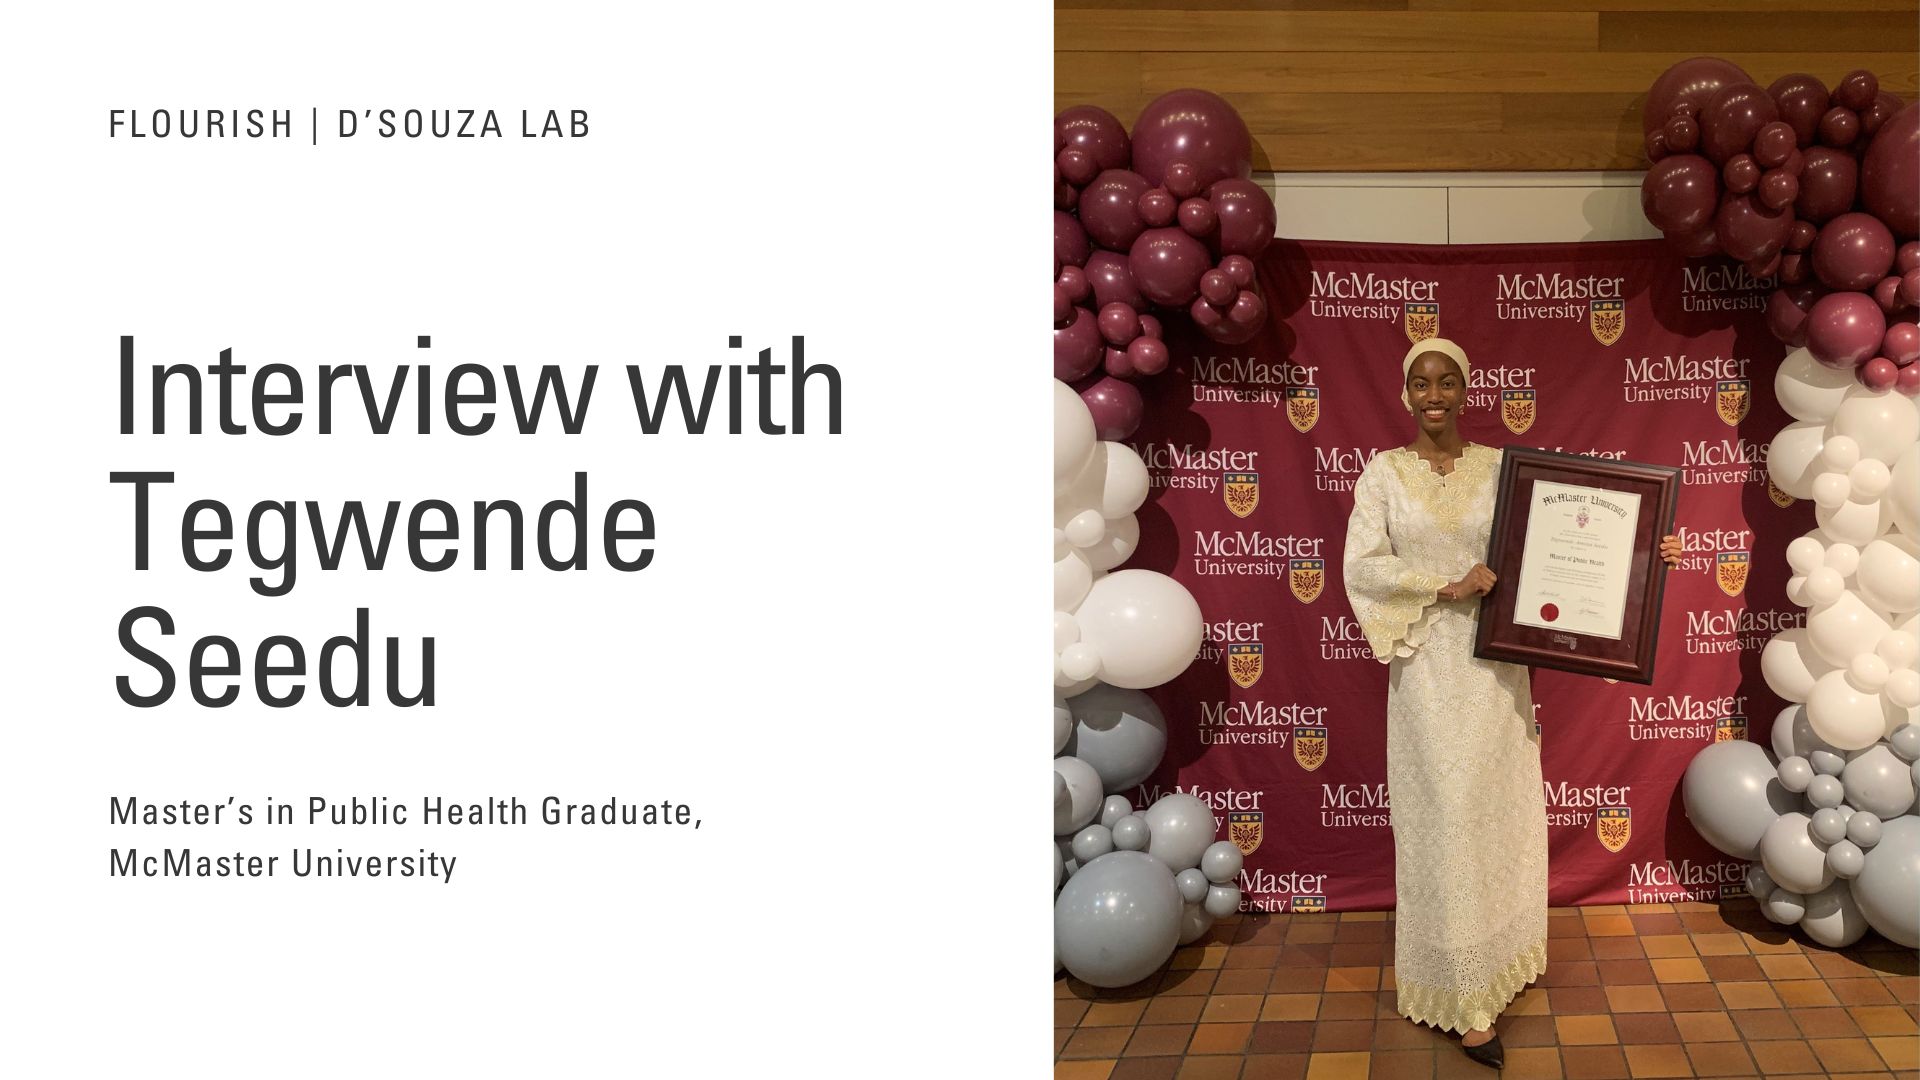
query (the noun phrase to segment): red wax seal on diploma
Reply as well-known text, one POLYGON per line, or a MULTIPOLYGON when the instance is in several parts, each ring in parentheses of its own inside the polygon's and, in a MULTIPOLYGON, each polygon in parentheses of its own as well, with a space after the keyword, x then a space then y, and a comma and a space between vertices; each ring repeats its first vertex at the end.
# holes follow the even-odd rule
POLYGON ((1541 616, 1544 621, 1551 622, 1556 620, 1559 613, 1557 605, 1550 603, 1546 603, 1541 610, 1541 616))

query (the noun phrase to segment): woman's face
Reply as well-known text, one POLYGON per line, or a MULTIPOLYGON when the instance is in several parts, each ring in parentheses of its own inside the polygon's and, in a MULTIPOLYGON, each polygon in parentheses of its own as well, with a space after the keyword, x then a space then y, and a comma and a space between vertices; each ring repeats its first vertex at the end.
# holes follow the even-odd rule
POLYGON ((1465 381, 1457 364, 1444 354, 1433 352, 1418 356, 1408 371, 1407 394, 1421 429, 1431 434, 1440 434, 1452 428, 1465 393, 1465 381))

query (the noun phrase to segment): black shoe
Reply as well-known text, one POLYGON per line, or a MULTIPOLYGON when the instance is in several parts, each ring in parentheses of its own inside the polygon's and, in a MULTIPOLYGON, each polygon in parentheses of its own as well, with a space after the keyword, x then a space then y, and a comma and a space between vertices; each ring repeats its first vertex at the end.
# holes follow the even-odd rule
POLYGON ((1503 1049, 1499 1038, 1497 1034, 1488 1041, 1478 1045, 1462 1045, 1463 1052, 1472 1060, 1495 1069, 1502 1069, 1504 1064, 1503 1049))

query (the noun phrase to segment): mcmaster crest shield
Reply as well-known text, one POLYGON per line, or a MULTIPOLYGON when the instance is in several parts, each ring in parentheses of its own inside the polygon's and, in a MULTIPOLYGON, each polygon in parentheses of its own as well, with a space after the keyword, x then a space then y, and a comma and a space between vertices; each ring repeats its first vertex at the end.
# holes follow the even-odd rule
POLYGON ((1258 849, 1263 838, 1263 812, 1257 811, 1229 812, 1228 830, 1230 839, 1243 855, 1251 855, 1258 849))
POLYGON ((1293 740, 1293 754, 1296 761, 1303 769, 1310 772, 1318 769, 1327 760, 1328 752, 1327 728, 1323 727, 1297 728, 1293 740))
POLYGON ((1226 472, 1222 474, 1223 481, 1222 490, 1223 500, 1231 513, 1240 518, 1245 518, 1251 515, 1259 503, 1259 474, 1251 472, 1226 472))
POLYGON ((1501 397, 1501 418, 1508 430, 1517 435, 1527 432, 1534 423, 1536 412, 1536 391, 1532 389, 1502 390, 1501 397))
POLYGON ((1315 386, 1294 386, 1286 389, 1286 411, 1289 422, 1301 433, 1309 432, 1316 425, 1319 415, 1319 388, 1315 386))
POLYGON ((1228 673, 1233 682, 1243 689, 1250 689, 1259 679, 1263 671, 1263 644, 1257 643, 1233 643, 1228 646, 1228 673))
POLYGON ((1627 806, 1600 807, 1596 812, 1595 823, 1596 833, 1601 844, 1611 853, 1618 853, 1625 848, 1631 836, 1631 811, 1627 806))
POLYGON ((1326 900, 1324 896, 1311 896, 1297 895, 1291 897, 1290 908, 1291 912, 1305 914, 1317 914, 1326 912, 1326 900))
POLYGON ((1321 594, 1324 584, 1324 558, 1297 558, 1289 560, 1289 584, 1292 594, 1303 603, 1312 603, 1321 594))
POLYGON ((1743 741, 1747 736, 1747 718, 1742 715, 1733 715, 1720 718, 1716 722, 1714 742, 1743 741))
POLYGON ((1593 336, 1601 345, 1611 346, 1616 343, 1624 333, 1624 301, 1619 299, 1592 299, 1590 303, 1589 327, 1593 336))
POLYGON ((1716 411, 1721 420, 1729 426, 1737 426, 1750 412, 1750 380, 1746 379, 1717 380, 1716 387, 1716 411))
POLYGON ((1410 343, 1416 343, 1439 336, 1439 303, 1408 303, 1403 306, 1403 328, 1410 343))
POLYGON ((1750 560, 1750 553, 1746 551, 1719 552, 1716 557, 1716 581, 1722 592, 1729 596, 1739 596, 1743 590, 1748 576, 1750 560))

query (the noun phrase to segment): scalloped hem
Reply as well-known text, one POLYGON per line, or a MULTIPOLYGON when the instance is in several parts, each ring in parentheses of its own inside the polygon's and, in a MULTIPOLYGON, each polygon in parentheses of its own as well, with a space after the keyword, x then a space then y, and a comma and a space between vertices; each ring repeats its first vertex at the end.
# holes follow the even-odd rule
POLYGON ((1546 941, 1541 939, 1507 964, 1489 987, 1475 993, 1464 995, 1442 988, 1399 982, 1397 989, 1397 1008, 1401 1015, 1416 1022, 1459 1033, 1490 1028, 1495 1020, 1526 985, 1543 974, 1546 968, 1546 941))
POLYGON ((1430 636, 1432 620, 1439 611, 1439 590, 1449 584, 1446 578, 1424 574, 1420 587, 1430 595, 1416 608, 1411 605, 1397 607, 1379 614, 1382 621, 1389 620, 1394 624, 1383 633, 1378 630, 1367 633, 1368 644, 1378 663, 1388 664, 1397 657, 1410 657, 1430 636), (1428 582, 1439 582, 1428 588, 1428 582))

